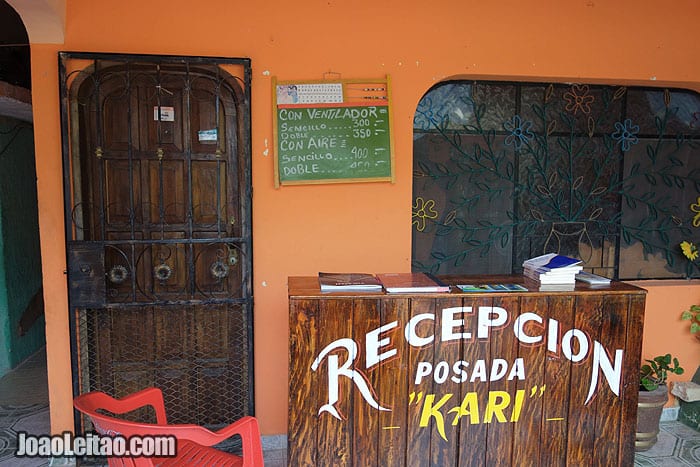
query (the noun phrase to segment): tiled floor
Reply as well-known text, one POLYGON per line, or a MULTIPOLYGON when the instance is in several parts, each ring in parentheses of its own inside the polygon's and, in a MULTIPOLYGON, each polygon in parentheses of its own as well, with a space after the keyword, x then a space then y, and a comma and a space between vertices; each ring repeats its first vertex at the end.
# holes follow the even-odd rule
POLYGON ((0 467, 26 467, 45 466, 49 465, 48 459, 21 459, 14 457, 17 443, 16 439, 17 433, 22 431, 33 434, 49 434, 48 390, 46 376, 46 364, 45 355, 42 351, 25 361, 17 368, 0 379, 0 467))
POLYGON ((694 430, 686 426, 679 422, 674 421, 670 422, 662 422, 660 426, 661 430, 659 434, 657 443, 648 450, 637 454, 635 458, 635 466, 661 466, 665 467, 682 466, 700 466, 700 432, 694 430))
MULTIPOLYGON (((17 433, 22 432, 39 435, 50 433, 50 426, 48 404, 48 391, 46 379, 46 356, 42 350, 24 362, 17 368, 0 379, 0 467, 45 467, 51 465, 75 465, 73 461, 67 464, 56 459, 50 464, 49 459, 23 459, 15 457, 17 442, 17 433)), ((286 446, 284 440, 276 439, 282 437, 263 437, 265 463, 266 467, 286 467, 286 446)), ((107 464, 91 462, 86 464, 95 467, 107 464)))
MULTIPOLYGON (((49 434, 48 392, 46 382, 46 362, 43 352, 39 352, 16 369, 0 379, 0 467, 42 467, 50 465, 48 459, 22 459, 14 457, 17 433, 22 431, 32 434, 49 434)), ((649 450, 636 455, 634 466, 656 466, 663 467, 686 466, 700 466, 700 433, 678 422, 662 422, 658 442, 649 450)), ((269 443, 264 453, 266 467, 286 467, 286 450, 281 442, 276 443, 269 443)))

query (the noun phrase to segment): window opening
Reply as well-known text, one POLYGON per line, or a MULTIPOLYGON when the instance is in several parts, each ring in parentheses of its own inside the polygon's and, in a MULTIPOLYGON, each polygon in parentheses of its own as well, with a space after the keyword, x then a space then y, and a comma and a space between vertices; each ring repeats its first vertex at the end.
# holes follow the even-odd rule
MULTIPOLYGON (((700 100, 697 93, 689 90, 579 84, 483 82, 451 81, 434 86, 419 102, 414 119, 414 165, 412 219, 412 269, 442 274, 508 274, 521 272, 523 259, 554 251, 583 259, 587 270, 616 279, 700 277, 700 266, 682 252, 681 242, 700 242, 700 100)), ((698 253, 685 243, 685 250, 691 258, 698 253)))

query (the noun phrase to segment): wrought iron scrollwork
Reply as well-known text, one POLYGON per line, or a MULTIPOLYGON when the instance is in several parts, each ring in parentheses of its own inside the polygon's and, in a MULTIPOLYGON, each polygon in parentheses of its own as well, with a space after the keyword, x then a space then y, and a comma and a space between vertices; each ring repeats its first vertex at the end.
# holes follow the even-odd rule
POLYGON ((122 265, 114 265, 110 270, 108 274, 108 278, 112 283, 117 284, 121 284, 125 282, 128 278, 129 274, 128 269, 122 265))
POLYGON ((227 278, 230 272, 230 267, 235 267, 239 262, 237 250, 226 244, 225 249, 219 249, 217 252, 217 260, 212 263, 210 267, 210 272, 213 278, 220 280, 227 278))
POLYGON ((212 276, 216 279, 220 280, 226 278, 229 273, 229 268, 227 264, 223 261, 217 259, 210 267, 210 272, 212 276))
POLYGON ((158 280, 162 282, 166 282, 172 275, 172 269, 168 264, 163 263, 156 266, 153 271, 154 277, 158 280))

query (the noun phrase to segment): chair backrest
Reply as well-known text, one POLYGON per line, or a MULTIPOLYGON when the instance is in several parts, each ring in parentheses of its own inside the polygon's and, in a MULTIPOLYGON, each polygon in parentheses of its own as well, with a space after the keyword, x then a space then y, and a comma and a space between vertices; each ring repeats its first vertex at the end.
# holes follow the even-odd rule
MULTIPOLYGON (((89 417, 97 433, 106 436, 120 435, 127 438, 135 435, 160 434, 150 431, 159 431, 158 425, 145 424, 133 422, 104 414, 99 410, 103 409, 111 412, 118 413, 112 403, 114 399, 103 393, 95 392, 78 396, 74 401, 75 408, 89 417)), ((149 467, 154 465, 154 458, 142 457, 108 456, 108 464, 112 467, 149 467)), ((166 423, 163 428, 168 428, 167 435, 173 435, 166 423)))
MULTIPOLYGON (((121 399, 116 399, 102 392, 92 392, 80 395, 74 399, 74 407, 90 418, 97 432, 106 436, 120 435, 125 437, 151 435, 157 435, 173 437, 178 440, 188 440, 202 446, 212 446, 234 435, 240 435, 243 446, 242 466, 264 466, 257 421, 252 417, 245 417, 216 432, 197 425, 179 424, 168 425, 164 405, 162 393, 159 388, 149 388, 121 399), (127 413, 149 405, 155 409, 156 424, 129 421, 103 412, 107 411, 117 415, 127 413)), ((121 458, 109 458, 109 466, 151 466, 156 458, 121 458)))

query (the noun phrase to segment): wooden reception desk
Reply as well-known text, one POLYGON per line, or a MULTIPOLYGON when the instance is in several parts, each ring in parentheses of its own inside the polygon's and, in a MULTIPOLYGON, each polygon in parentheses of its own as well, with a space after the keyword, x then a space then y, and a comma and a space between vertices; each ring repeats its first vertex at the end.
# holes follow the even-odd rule
POLYGON ((413 294, 356 293, 320 293, 317 277, 289 277, 290 316, 289 375, 288 466, 483 466, 633 465, 645 290, 615 281, 609 287, 597 288, 578 284, 573 291, 544 292, 520 276, 470 278, 446 277, 447 283, 522 283, 529 292, 413 294))

